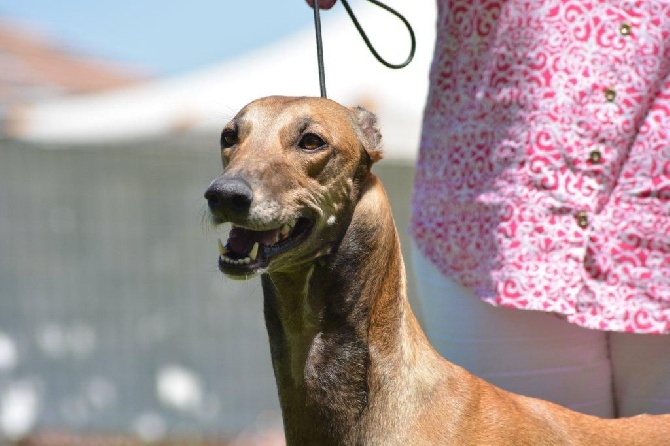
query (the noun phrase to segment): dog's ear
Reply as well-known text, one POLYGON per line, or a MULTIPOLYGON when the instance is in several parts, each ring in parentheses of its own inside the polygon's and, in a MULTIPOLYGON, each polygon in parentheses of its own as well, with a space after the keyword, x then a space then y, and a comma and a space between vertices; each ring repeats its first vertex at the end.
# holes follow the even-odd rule
POLYGON ((383 152, 381 146, 381 141, 382 137, 378 125, 376 115, 360 106, 352 108, 356 121, 362 134, 362 140, 372 163, 373 163, 379 160, 383 157, 383 152))

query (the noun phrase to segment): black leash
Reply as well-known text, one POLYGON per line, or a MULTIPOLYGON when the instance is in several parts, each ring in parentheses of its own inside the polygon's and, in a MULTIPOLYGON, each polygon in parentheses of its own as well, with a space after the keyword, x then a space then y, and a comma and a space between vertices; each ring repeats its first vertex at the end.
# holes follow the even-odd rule
MULTIPOLYGON (((347 0, 340 0, 343 5, 366 45, 376 59, 381 63, 388 68, 395 69, 403 68, 411 62, 414 56, 416 47, 416 41, 414 32, 409 22, 401 14, 390 7, 377 0, 367 0, 370 2, 391 13, 401 20, 406 27, 409 33, 411 41, 411 46, 409 55, 405 61, 399 64, 394 64, 390 63, 381 57, 372 44, 350 7, 347 0)), ((322 98, 326 98, 325 73, 325 69, 323 59, 323 49, 320 18, 319 0, 314 0, 314 18, 316 34, 317 56, 320 89, 322 98)))
POLYGON ((317 55, 317 59, 319 75, 319 82, 321 95, 322 99, 327 97, 326 93, 325 76, 325 69, 323 59, 323 50, 321 30, 320 15, 319 0, 314 0, 314 19, 316 34, 317 55))

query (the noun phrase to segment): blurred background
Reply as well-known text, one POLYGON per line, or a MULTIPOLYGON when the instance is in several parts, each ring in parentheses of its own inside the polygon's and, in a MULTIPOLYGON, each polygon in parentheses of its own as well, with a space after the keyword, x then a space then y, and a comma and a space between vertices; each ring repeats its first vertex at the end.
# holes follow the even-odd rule
MULTIPOLYGON (((147 0, 136 2, 67 0, 0 0, 0 444, 41 445, 283 445, 281 421, 262 313, 261 289, 258 279, 242 282, 227 280, 216 269, 216 241, 226 229, 213 229, 206 223, 203 192, 220 171, 218 143, 220 129, 243 105, 258 97, 273 94, 319 96, 312 10, 301 0, 244 2, 201 0, 186 2, 147 0)), ((416 60, 405 70, 388 70, 373 59, 341 5, 322 13, 322 20, 328 97, 346 105, 363 105, 379 115, 387 157, 374 167, 389 191, 405 251, 412 180, 434 36, 435 6, 433 1, 388 0, 388 4, 404 14, 414 27, 418 42, 416 60)), ((381 54, 392 62, 402 62, 409 51, 409 38, 403 25, 393 16, 362 0, 351 0, 351 6, 381 54)))

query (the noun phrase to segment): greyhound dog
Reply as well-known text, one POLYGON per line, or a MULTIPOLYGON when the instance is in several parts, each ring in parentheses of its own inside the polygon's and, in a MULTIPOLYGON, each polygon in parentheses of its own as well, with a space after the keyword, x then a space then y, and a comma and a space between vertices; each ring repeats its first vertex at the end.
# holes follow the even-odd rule
POLYGON ((221 134, 222 175, 213 181, 205 193, 213 224, 233 223, 226 243, 219 242, 219 270, 232 279, 246 279, 260 273, 264 297, 264 313, 288 445, 647 445, 670 445, 670 415, 653 416, 645 415, 611 421, 578 413, 548 402, 514 394, 495 387, 440 357, 428 342, 410 308, 406 294, 404 265, 390 206, 381 182, 370 172, 372 164, 382 158, 381 137, 373 114, 361 108, 347 108, 324 98, 267 97, 248 104, 226 125, 221 134))

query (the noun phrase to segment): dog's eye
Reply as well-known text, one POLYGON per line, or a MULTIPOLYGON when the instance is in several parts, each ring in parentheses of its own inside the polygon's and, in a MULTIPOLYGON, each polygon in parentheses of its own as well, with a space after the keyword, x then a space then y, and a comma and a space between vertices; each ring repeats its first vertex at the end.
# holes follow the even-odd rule
POLYGON ((220 143, 222 148, 227 148, 237 144, 238 140, 238 136, 236 131, 232 129, 227 129, 222 132, 221 137, 220 143))
POLYGON ((302 149, 308 151, 315 151, 321 149, 326 146, 326 142, 322 138, 315 134, 311 133, 305 133, 299 141, 298 146, 302 149))

